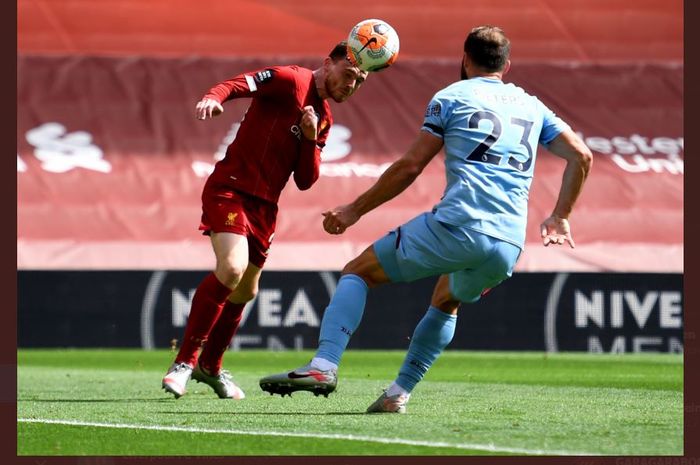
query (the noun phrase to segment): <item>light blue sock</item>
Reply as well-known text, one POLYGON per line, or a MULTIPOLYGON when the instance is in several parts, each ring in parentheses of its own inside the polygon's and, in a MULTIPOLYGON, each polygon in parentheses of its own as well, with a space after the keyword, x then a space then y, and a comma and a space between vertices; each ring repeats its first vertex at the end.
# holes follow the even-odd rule
POLYGON ((406 356, 395 383, 410 393, 425 374, 452 339, 455 331, 457 316, 445 313, 431 306, 416 327, 406 356))
POLYGON ((323 316, 320 329, 319 344, 316 356, 327 360, 338 365, 351 336, 359 325, 364 311, 368 287, 364 280, 357 275, 347 274, 340 278, 335 292, 323 316))

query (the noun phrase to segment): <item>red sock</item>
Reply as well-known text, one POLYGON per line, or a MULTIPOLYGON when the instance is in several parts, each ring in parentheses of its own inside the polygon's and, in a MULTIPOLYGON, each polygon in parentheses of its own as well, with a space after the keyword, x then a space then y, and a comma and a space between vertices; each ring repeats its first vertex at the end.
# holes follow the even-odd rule
POLYGON ((197 358, 197 352, 207 339, 211 330, 221 313, 225 302, 232 291, 218 280, 213 272, 205 277, 198 287, 193 298, 191 309, 181 347, 175 360, 176 363, 187 363, 194 366, 197 358))
POLYGON ((220 316, 211 331, 208 339, 199 357, 199 363, 209 374, 214 375, 218 374, 221 368, 223 357, 233 338, 240 323, 245 303, 238 304, 227 301, 224 306, 220 316))

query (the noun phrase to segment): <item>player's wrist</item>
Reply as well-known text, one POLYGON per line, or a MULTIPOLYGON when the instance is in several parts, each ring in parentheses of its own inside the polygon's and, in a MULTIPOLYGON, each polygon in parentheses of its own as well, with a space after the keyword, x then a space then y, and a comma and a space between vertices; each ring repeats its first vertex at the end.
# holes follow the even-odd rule
POLYGON ((220 104, 222 103, 218 96, 216 96, 212 94, 206 94, 202 99, 202 101, 205 101, 210 100, 220 104))

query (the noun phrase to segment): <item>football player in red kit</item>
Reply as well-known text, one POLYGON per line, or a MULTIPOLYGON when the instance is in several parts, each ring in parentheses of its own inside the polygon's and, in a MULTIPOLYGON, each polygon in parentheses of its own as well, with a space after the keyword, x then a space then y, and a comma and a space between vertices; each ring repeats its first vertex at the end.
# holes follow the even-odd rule
POLYGON ((327 98, 343 103, 357 90, 367 77, 367 73, 352 65, 347 58, 346 42, 337 44, 319 68, 312 70, 297 66, 277 66, 240 74, 211 88, 196 106, 196 117, 202 121, 223 113, 222 103, 235 98, 253 98, 234 140, 207 180, 202 195, 202 217, 199 229, 210 237, 216 259, 216 269, 205 277, 195 292, 182 344, 174 362, 162 381, 162 387, 177 398, 185 394, 189 378, 209 384, 221 398, 241 399, 246 395, 234 382, 229 372, 221 368, 223 356, 237 330, 245 304, 256 296, 260 276, 275 229, 278 199, 291 174, 299 190, 309 189, 319 177, 320 155, 333 120, 327 98))

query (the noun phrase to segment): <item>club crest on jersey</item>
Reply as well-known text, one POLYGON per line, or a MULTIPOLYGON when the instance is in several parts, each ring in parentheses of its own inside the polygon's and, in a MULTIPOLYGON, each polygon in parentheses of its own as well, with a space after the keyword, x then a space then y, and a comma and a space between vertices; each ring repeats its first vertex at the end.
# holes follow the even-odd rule
POLYGON ((229 212, 227 216, 227 221, 226 219, 225 224, 226 226, 230 226, 234 225, 236 217, 237 217, 238 213, 235 213, 229 212))

